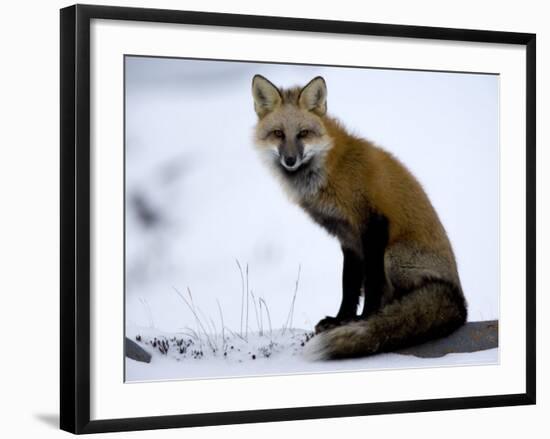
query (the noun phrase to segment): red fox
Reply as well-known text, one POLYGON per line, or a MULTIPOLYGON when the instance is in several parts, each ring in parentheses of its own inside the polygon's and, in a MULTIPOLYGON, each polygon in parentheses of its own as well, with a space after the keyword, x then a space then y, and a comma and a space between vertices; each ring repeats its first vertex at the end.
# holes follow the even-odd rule
POLYGON ((451 244, 437 214, 420 184, 404 165, 388 152, 363 139, 351 134, 335 119, 327 115, 327 87, 323 77, 315 77, 305 86, 286 89, 278 88, 261 75, 255 75, 252 82, 252 93, 258 120, 255 130, 255 143, 262 156, 279 179, 289 195, 316 222, 339 240, 343 254, 342 301, 336 316, 323 318, 315 327, 316 334, 306 348, 315 358, 328 359, 355 357, 390 351, 447 335, 465 323, 467 315, 467 309, 451 244), (365 297, 361 315, 356 315, 361 294, 365 297))

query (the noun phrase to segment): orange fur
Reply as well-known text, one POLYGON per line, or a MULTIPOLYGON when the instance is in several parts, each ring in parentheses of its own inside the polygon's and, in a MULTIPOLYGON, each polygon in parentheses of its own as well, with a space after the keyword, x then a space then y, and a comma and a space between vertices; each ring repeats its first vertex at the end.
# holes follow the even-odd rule
POLYGON ((366 221, 367 207, 373 208, 390 219, 390 231, 389 244, 404 240, 416 243, 448 255, 450 246, 443 227, 426 194, 420 184, 402 163, 389 153, 365 140, 349 134, 336 120, 329 117, 323 117, 322 121, 329 135, 333 140, 333 147, 329 150, 325 162, 328 176, 327 189, 319 194, 318 203, 334 203, 352 225, 358 228, 366 221))

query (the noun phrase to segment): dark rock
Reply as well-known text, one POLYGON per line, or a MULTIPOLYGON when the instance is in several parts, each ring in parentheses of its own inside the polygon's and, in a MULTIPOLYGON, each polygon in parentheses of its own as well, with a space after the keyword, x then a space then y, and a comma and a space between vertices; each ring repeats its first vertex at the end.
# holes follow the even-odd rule
POLYGON ((424 358, 432 358, 441 357, 449 353, 468 353, 490 349, 498 347, 498 320, 490 321, 468 322, 449 336, 419 345, 395 351, 397 353, 407 355, 411 355, 424 358))
POLYGON ((151 354, 145 350, 134 341, 126 337, 125 340, 125 355, 130 358, 137 361, 148 363, 151 361, 151 354))

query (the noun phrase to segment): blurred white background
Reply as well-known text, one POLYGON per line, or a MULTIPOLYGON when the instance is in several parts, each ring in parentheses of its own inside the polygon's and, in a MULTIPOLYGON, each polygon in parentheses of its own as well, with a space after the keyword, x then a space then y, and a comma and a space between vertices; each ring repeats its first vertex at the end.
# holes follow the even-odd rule
MULTIPOLYGON (((322 317, 336 313, 340 302, 342 258, 339 245, 286 198, 276 179, 261 162, 252 144, 252 130, 256 120, 250 91, 253 74, 260 73, 280 87, 306 83, 318 74, 328 81, 328 112, 342 121, 347 128, 392 152, 416 175, 428 193, 447 230, 456 253, 461 278, 469 304, 469 320, 498 319, 498 157, 498 76, 490 75, 251 63, 160 58, 126 57, 126 213, 127 323, 133 326, 151 326, 164 331, 176 331, 192 324, 195 319, 174 291, 191 289, 195 302, 206 315, 217 319, 219 299, 227 326, 238 330, 241 316, 241 277, 235 261, 249 267, 249 286, 257 298, 263 296, 269 307, 274 327, 282 326, 290 308, 299 266, 301 273, 293 326, 309 329, 322 317)), ((249 326, 256 327, 251 313, 249 326)))

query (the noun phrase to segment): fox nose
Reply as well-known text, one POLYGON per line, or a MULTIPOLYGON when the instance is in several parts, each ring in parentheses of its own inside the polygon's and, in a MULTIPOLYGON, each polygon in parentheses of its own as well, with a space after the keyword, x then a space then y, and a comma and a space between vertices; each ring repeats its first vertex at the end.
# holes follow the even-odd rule
POLYGON ((287 156, 283 158, 285 163, 288 167, 293 167, 296 163, 297 159, 296 156, 287 156))

